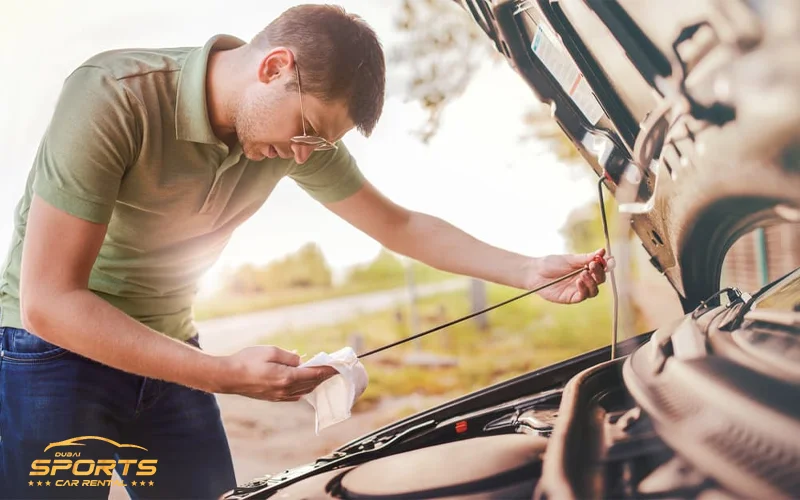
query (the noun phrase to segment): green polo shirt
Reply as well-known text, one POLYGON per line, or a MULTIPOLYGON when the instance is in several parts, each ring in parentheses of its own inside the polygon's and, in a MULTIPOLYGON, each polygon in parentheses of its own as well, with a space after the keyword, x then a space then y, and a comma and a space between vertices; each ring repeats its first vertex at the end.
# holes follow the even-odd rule
POLYGON ((218 258, 235 229, 260 208, 279 181, 287 175, 314 198, 324 203, 342 200, 357 191, 364 180, 352 156, 341 142, 338 150, 313 153, 304 165, 278 158, 253 162, 244 157, 240 144, 230 149, 214 135, 208 118, 205 87, 208 55, 212 50, 233 48, 245 42, 222 34, 209 40, 203 47, 106 51, 89 59, 66 79, 50 124, 40 144, 22 199, 17 206, 11 248, 0 273, 0 325, 22 328, 19 306, 20 265, 28 211, 34 193, 52 205, 77 217, 109 227, 90 277, 89 288, 97 295, 149 327, 182 341, 196 334, 191 306, 201 277, 218 258))

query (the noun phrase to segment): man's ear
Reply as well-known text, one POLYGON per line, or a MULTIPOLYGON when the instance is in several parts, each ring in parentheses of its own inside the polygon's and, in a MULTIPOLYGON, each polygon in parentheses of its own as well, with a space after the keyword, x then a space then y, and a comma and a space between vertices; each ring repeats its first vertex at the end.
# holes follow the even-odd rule
POLYGON ((258 78, 263 83, 269 83, 282 77, 282 75, 288 71, 293 71, 294 57, 292 51, 284 47, 278 47, 270 50, 261 61, 258 71, 258 78))

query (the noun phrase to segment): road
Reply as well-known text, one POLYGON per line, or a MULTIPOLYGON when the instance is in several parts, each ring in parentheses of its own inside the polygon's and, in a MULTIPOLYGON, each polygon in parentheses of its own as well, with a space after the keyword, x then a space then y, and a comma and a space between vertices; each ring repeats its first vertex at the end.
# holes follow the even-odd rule
MULTIPOLYGON (((385 291, 342 297, 321 301, 277 308, 264 311, 197 322, 202 348, 208 352, 218 354, 227 354, 257 342, 270 334, 289 329, 299 329, 336 324, 362 314, 388 309, 408 301, 408 292, 405 287, 385 291)), ((417 297, 424 297, 440 293, 466 289, 469 283, 469 279, 456 279, 443 282, 416 286, 417 297)))
MULTIPOLYGON (((231 395, 217 395, 233 456, 237 482, 241 483, 264 474, 276 472, 308 462, 367 432, 397 419, 399 412, 413 408, 419 411, 434 406, 442 397, 422 398, 415 396, 392 399, 321 432, 318 437, 314 432, 314 412, 306 402, 284 403, 277 404, 231 395), (305 446, 296 446, 301 441, 305 446)), ((408 301, 408 292, 405 287, 391 290, 344 297, 198 322, 202 346, 205 351, 218 354, 226 354, 255 343, 272 333, 291 328, 302 328, 327 325, 344 321, 357 315, 386 309, 408 301)), ((464 277, 444 282, 417 286, 417 297, 423 297, 445 292, 467 289, 470 281, 464 277)), ((126 500, 130 498, 123 488, 112 486, 108 500, 126 500)))

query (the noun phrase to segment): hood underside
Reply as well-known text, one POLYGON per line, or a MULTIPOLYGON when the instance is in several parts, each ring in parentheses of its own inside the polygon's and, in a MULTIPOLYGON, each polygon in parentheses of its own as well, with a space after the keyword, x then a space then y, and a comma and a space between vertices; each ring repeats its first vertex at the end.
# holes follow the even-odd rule
POLYGON ((516 72, 528 83, 537 99, 551 106, 553 117, 589 165, 615 196, 624 174, 632 168, 643 175, 637 200, 651 200, 652 208, 646 213, 630 213, 630 222, 657 270, 663 273, 681 297, 685 309, 690 309, 719 288, 721 267, 726 252, 738 237, 758 226, 800 220, 800 65, 796 55, 800 49, 800 4, 789 0, 750 1, 674 0, 667 2, 642 2, 638 0, 562 0, 558 1, 456 0, 479 25, 516 72))

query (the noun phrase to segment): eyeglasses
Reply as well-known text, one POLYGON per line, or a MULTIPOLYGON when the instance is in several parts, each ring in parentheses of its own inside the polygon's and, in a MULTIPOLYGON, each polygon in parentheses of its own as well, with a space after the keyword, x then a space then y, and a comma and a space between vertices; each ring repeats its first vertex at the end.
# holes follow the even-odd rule
POLYGON ((314 135, 308 135, 305 126, 306 121, 305 117, 299 71, 296 63, 294 63, 295 68, 301 112, 301 118, 303 131, 303 135, 299 136, 295 136, 290 139, 291 142, 299 145, 312 147, 314 151, 322 151, 334 149, 338 149, 337 145, 321 137, 314 135))

